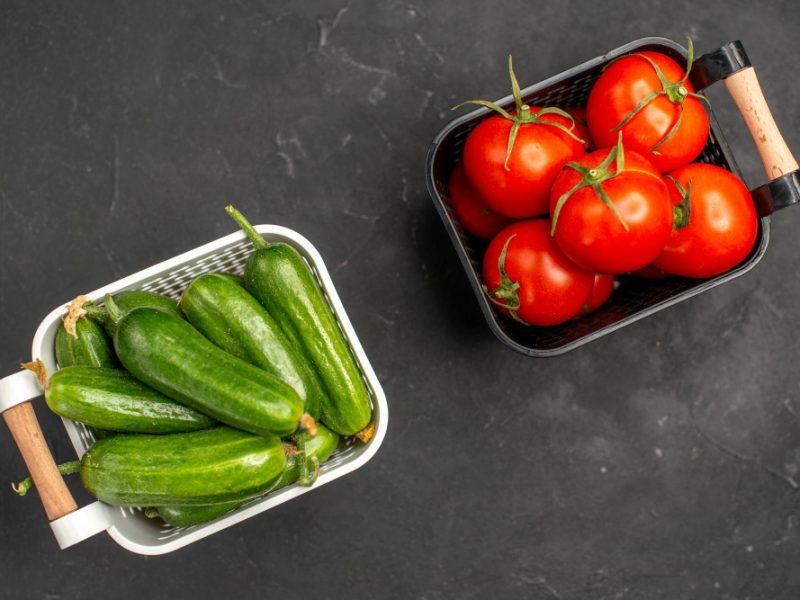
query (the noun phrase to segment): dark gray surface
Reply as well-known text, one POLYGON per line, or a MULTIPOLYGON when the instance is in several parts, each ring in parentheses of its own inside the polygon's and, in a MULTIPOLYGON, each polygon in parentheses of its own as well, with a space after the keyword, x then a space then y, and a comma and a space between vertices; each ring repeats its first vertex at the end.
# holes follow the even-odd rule
MULTIPOLYGON (((221 207, 232 200, 255 221, 292 226, 311 239, 325 258, 351 319, 388 395, 391 416, 387 440, 371 464, 343 479, 174 554, 150 559, 129 554, 101 535, 68 551, 58 551, 35 493, 23 499, 0 492, 3 597, 15 598, 340 597, 607 599, 747 598, 788 599, 800 596, 800 397, 796 364, 800 209, 789 210, 773 218, 773 242, 762 264, 745 277, 558 359, 527 359, 504 348, 487 330, 423 185, 426 146, 459 100, 506 95, 505 56, 512 50, 522 84, 539 80, 637 37, 660 34, 680 41, 691 34, 700 53, 734 38, 743 39, 789 144, 800 151, 797 55, 800 19, 792 2, 623 2, 609 9, 596 2, 263 2, 241 1, 229 4, 105 3, 0 3, 0 363, 4 375, 28 355, 31 337, 42 317, 58 303, 234 230, 221 207)), ((714 105, 751 185, 764 180, 752 144, 723 93, 714 105)), ((2 490, 26 471, 4 427, 0 440, 2 490)), ((60 461, 73 457, 63 427, 37 404, 47 437, 60 461)))

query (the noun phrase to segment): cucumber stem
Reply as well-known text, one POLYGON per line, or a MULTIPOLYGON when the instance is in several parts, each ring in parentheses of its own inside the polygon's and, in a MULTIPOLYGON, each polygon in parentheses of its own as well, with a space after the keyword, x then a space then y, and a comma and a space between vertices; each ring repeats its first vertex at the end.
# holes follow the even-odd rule
POLYGON ((104 304, 106 311, 108 319, 114 326, 118 325, 124 315, 117 305, 110 293, 104 296, 104 304))
POLYGON ((313 417, 309 414, 304 412, 301 416, 298 423, 300 428, 308 433, 310 437, 315 437, 317 433, 317 426, 315 421, 313 417))
POLYGON ((374 421, 371 421, 365 428, 355 434, 355 437, 360 441, 365 444, 369 442, 374 436, 376 431, 376 426, 374 421))
POLYGON ((244 232, 256 249, 262 249, 267 248, 270 244, 259 234, 248 220, 236 209, 232 205, 228 205, 224 208, 244 232))
POLYGON ((300 473, 297 481, 299 486, 308 487, 313 485, 318 477, 320 468, 318 457, 312 456, 309 460, 306 450, 306 432, 301 432, 293 438, 298 451, 297 458, 299 461, 299 469, 300 473), (309 462, 313 468, 309 470, 309 462))
POLYGON ((50 389, 50 383, 46 367, 41 359, 38 358, 30 362, 20 363, 21 367, 29 371, 33 372, 36 376, 42 389, 46 391, 50 389))
MULTIPOLYGON (((80 461, 76 460, 74 461, 70 461, 57 465, 58 470, 61 475, 67 475, 77 473, 80 467, 80 461)), ((34 487, 34 483, 31 477, 28 477, 16 485, 12 483, 12 489, 20 496, 25 496, 30 488, 34 487)))
POLYGON ((85 295, 80 295, 73 299, 70 303, 67 310, 67 314, 63 318, 64 327, 67 333, 77 340, 78 338, 76 326, 78 320, 87 314, 86 310, 84 309, 87 299, 85 295))
POLYGON ((108 311, 102 307, 97 306, 90 301, 83 305, 83 310, 85 311, 85 315, 99 324, 104 325, 108 319, 108 311))

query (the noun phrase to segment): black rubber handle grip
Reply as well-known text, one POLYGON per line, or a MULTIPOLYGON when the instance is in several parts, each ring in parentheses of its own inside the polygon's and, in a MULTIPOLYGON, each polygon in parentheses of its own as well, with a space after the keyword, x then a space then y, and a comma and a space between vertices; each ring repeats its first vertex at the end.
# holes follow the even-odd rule
POLYGON ((696 90, 701 90, 736 73, 752 65, 741 41, 735 40, 724 45, 716 50, 703 55, 694 62, 690 76, 691 81, 696 90))

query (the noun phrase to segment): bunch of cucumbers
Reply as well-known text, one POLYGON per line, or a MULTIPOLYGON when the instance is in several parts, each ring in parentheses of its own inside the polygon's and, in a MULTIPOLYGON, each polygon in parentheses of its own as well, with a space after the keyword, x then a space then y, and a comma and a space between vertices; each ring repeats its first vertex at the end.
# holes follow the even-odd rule
POLYGON ((251 500, 292 483, 312 486, 321 464, 335 451, 343 435, 368 441, 374 430, 369 394, 349 347, 309 265, 291 245, 266 242, 239 212, 229 205, 226 209, 255 247, 242 276, 208 272, 192 280, 178 302, 153 292, 129 291, 106 297, 102 307, 76 298, 56 336, 55 351, 59 369, 48 378, 40 361, 27 365, 38 373, 48 406, 57 414, 89 425, 97 440, 78 463, 64 466, 63 472, 78 471, 85 488, 101 501, 120 506, 148 507, 147 513, 177 527, 208 521, 251 500))

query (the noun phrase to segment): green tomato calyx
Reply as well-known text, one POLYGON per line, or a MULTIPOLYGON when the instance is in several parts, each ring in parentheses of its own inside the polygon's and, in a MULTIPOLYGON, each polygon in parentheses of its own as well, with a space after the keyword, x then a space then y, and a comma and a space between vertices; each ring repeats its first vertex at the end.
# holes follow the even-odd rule
POLYGON ((656 155, 660 155, 657 149, 671 139, 678 130, 682 122, 684 107, 683 103, 686 98, 692 97, 708 104, 707 97, 690 91, 686 84, 688 80, 694 59, 694 50, 692 41, 689 37, 687 45, 687 65, 683 78, 676 82, 671 82, 652 58, 643 54, 634 54, 630 55, 647 61, 654 70, 662 86, 661 90, 654 91, 644 96, 624 119, 610 131, 619 131, 656 98, 660 96, 664 96, 679 107, 678 116, 670 128, 660 140, 651 147, 651 152, 656 155))
POLYGON ((577 172, 582 176, 577 184, 559 197, 552 215, 551 236, 554 236, 561 211, 568 200, 577 192, 586 187, 590 187, 601 200, 614 214, 627 232, 630 228, 602 187, 603 183, 619 175, 624 170, 624 148, 622 142, 622 135, 620 131, 616 146, 611 149, 606 157, 598 166, 590 168, 575 162, 569 162, 564 166, 577 172), (615 163, 615 168, 612 172, 611 165, 615 163))
POLYGON ((510 172, 509 161, 520 126, 532 124, 554 126, 584 146, 587 142, 575 134, 575 122, 573 117, 563 110, 555 107, 547 107, 539 109, 532 113, 530 105, 523 102, 520 86, 513 69, 512 56, 509 55, 508 60, 509 72, 512 85, 512 92, 515 108, 511 113, 496 103, 484 100, 469 100, 454 106, 453 110, 469 104, 474 104, 491 109, 512 122, 511 129, 509 133, 507 151, 504 163, 504 169, 510 172), (569 127, 557 122, 541 118, 552 113, 568 119, 570 123, 569 127))
POLYGON ((498 267, 501 279, 500 285, 491 292, 485 284, 482 288, 488 299, 497 306, 507 310, 511 317, 516 321, 523 324, 528 325, 525 321, 520 318, 517 313, 521 305, 519 294, 520 284, 516 281, 512 281, 505 270, 505 261, 509 244, 516 235, 515 233, 508 237, 498 258, 498 267))

